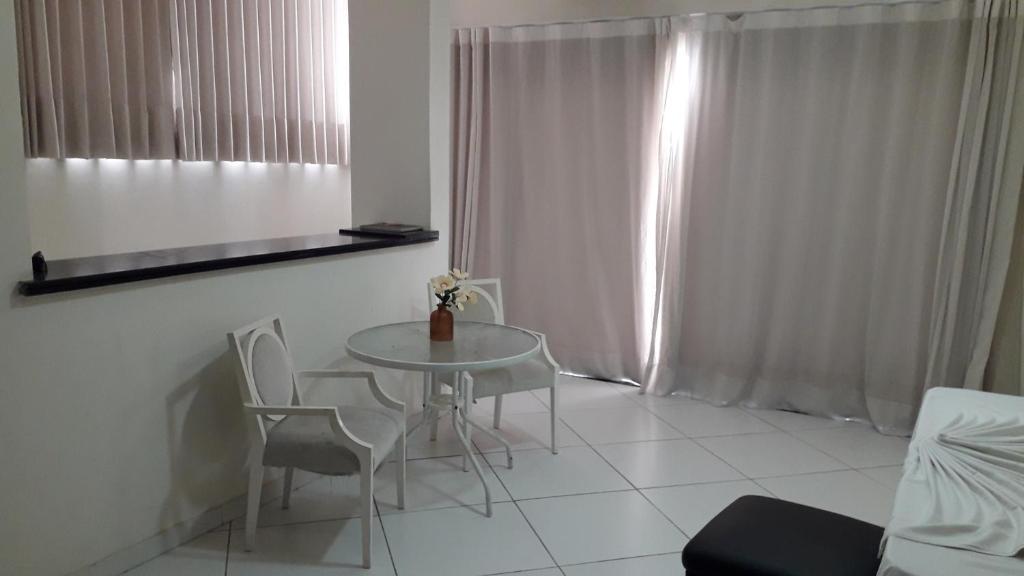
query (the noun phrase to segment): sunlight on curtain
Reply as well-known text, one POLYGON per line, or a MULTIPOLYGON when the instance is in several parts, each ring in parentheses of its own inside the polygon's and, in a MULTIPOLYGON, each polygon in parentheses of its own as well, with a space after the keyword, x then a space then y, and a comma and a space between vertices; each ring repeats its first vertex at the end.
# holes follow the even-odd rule
POLYGON ((680 46, 697 45, 698 59, 675 59, 678 82, 671 82, 664 114, 658 193, 655 337, 644 381, 653 393, 682 392, 717 403, 795 409, 812 413, 870 420, 886 431, 908 431, 924 384, 928 351, 928 331, 949 169, 955 139, 970 28, 964 2, 752 13, 733 18, 717 15, 690 18, 680 46))

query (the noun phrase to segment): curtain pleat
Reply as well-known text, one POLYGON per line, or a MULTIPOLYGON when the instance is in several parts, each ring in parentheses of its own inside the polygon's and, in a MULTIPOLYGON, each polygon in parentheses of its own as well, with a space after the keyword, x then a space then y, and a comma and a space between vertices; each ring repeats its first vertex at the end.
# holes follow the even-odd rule
POLYGON ((347 79, 347 8, 341 0, 16 0, 18 44, 26 153, 29 157, 69 158, 174 158, 190 160, 347 164, 347 91, 341 83, 347 79))

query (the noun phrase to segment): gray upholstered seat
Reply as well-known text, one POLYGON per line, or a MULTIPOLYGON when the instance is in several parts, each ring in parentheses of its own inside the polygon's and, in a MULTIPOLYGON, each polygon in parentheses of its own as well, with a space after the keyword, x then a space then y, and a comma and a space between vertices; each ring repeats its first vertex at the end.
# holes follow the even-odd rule
POLYGON ((501 394, 505 394, 534 389, 550 387, 552 379, 552 369, 544 360, 536 359, 503 368, 472 372, 473 384, 473 394, 475 398, 482 398, 501 394))
MULTIPOLYGON (((352 451, 337 442, 337 437, 328 419, 288 416, 267 431, 267 442, 263 457, 264 466, 293 467, 316 473, 330 475, 346 475, 358 473, 360 469, 358 458, 352 451)), ((384 408, 368 407, 338 406, 338 412, 345 427, 356 438, 373 446, 375 454, 382 456, 390 453, 402 432, 402 413, 384 408)), ((377 468, 385 458, 381 457, 379 461, 374 463, 377 468)))

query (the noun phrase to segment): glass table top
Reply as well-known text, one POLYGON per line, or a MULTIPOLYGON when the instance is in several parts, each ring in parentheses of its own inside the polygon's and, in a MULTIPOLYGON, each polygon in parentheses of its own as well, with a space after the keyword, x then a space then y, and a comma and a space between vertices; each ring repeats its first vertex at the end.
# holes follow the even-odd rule
POLYGON ((418 321, 385 325, 369 328, 353 334, 348 340, 346 348, 352 357, 377 366, 416 371, 443 372, 500 368, 527 360, 540 351, 540 339, 532 333, 519 328, 497 324, 462 321, 455 321, 454 338, 452 342, 432 342, 429 338, 429 321, 418 321))

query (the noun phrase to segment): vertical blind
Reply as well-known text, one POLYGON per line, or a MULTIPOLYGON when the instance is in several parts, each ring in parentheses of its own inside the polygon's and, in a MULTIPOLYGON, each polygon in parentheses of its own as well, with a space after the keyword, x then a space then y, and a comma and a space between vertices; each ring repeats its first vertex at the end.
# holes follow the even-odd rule
POLYGON ((341 0, 16 0, 19 60, 26 154, 30 157, 63 158, 170 158, 188 160, 347 164, 347 5, 341 0))

